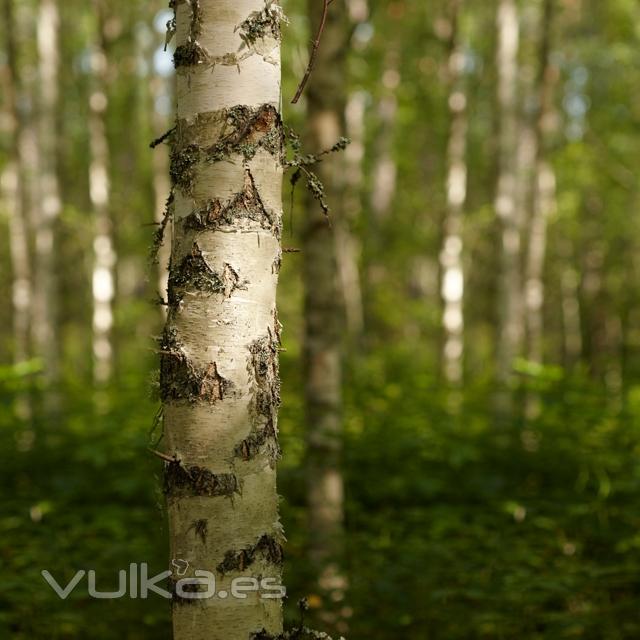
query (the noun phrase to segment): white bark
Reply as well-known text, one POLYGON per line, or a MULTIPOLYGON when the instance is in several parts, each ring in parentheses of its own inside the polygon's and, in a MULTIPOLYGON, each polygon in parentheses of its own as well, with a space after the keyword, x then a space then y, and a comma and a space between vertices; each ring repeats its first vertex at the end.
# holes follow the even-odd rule
MULTIPOLYGON (((266 10, 263 0, 193 0, 177 3, 177 130, 173 137, 172 168, 175 196, 168 318, 162 345, 161 390, 164 403, 166 453, 179 461, 166 465, 165 483, 170 529, 171 558, 189 561, 188 577, 198 568, 216 572, 217 589, 230 593, 232 578, 251 576, 281 580, 281 535, 275 479, 278 388, 277 356, 279 328, 276 312, 276 287, 280 256, 282 158, 281 154, 279 39, 268 33, 243 50, 240 25, 254 12, 266 10), (200 47, 197 64, 178 64, 179 54, 192 54, 194 42, 200 47), (223 145, 220 156, 210 154, 215 145, 223 145), (276 145, 262 144, 269 137, 276 145)), ((263 629, 274 635, 282 629, 281 601, 252 592, 245 599, 216 597, 189 603, 179 599, 172 605, 175 640, 244 640, 263 629)))
POLYGON ((446 212, 443 228, 443 241, 440 257, 442 278, 441 285, 441 296, 443 300, 443 315, 442 320, 444 332, 443 361, 444 374, 447 381, 453 385, 461 383, 463 372, 464 336, 464 309, 463 228, 463 215, 467 189, 466 143, 467 127, 466 105, 467 101, 463 79, 464 55, 459 36, 459 14, 462 4, 462 0, 455 0, 451 5, 450 28, 450 51, 448 61, 448 74, 450 90, 448 98, 449 118, 449 132, 447 152, 446 212))
POLYGON ((500 0, 497 13, 498 45, 496 63, 498 78, 498 92, 497 97, 499 124, 498 152, 499 156, 498 179, 495 202, 495 209, 501 226, 501 249, 499 325, 497 356, 497 374, 499 382, 506 384, 511 380, 513 360, 520 352, 523 335, 520 259, 521 243, 521 222, 517 207, 516 150, 518 134, 517 119, 517 58, 519 38, 518 16, 515 0, 500 0))
MULTIPOLYGON (((29 338, 31 297, 31 273, 26 212, 22 195, 24 191, 24 169, 21 155, 20 142, 23 130, 22 121, 18 108, 19 81, 15 34, 16 24, 13 11, 13 0, 4 0, 3 12, 7 34, 7 79, 5 87, 7 133, 11 140, 10 154, 5 165, 1 178, 2 189, 9 217, 9 238, 12 273, 12 286, 14 362, 19 363, 28 359, 30 351, 29 338)), ((18 404, 19 413, 24 417, 28 417, 28 405, 24 397, 18 404)))
MULTIPOLYGON (((61 211, 61 201, 57 170, 57 129, 59 50, 59 14, 56 0, 41 0, 37 25, 38 71, 40 90, 38 138, 39 172, 39 204, 34 211, 35 258, 34 273, 33 320, 32 328, 36 353, 43 358, 45 378, 49 384, 55 384, 59 375, 59 349, 56 316, 57 278, 54 259, 55 255, 54 236, 56 223, 61 211)), ((56 405, 55 393, 49 391, 47 401, 52 406, 56 405)))
POLYGON ((363 180, 362 164, 364 157, 364 132, 365 98, 364 93, 352 93, 347 102, 345 113, 347 135, 351 141, 345 152, 345 193, 344 202, 345 220, 335 220, 335 229, 339 274, 343 296, 347 328, 351 336, 358 336, 362 331, 364 324, 363 298, 359 267, 361 252, 360 241, 352 230, 353 223, 362 209, 361 191, 363 180))
POLYGON ((553 168, 548 158, 549 137, 554 133, 556 117, 553 101, 553 94, 557 77, 557 71, 551 63, 550 53, 553 10, 553 0, 545 0, 541 17, 540 36, 541 40, 537 91, 539 105, 535 128, 537 153, 534 164, 533 201, 526 266, 525 302, 527 329, 527 358, 532 362, 543 363, 543 344, 544 270, 547 241, 547 227, 549 218, 554 212, 556 205, 556 180, 553 168))
POLYGON ((375 147, 375 160, 373 170, 373 176, 371 198, 371 209, 378 220, 384 219, 389 212, 396 188, 397 178, 397 168, 393 153, 393 144, 397 111, 397 99, 395 93, 400 81, 400 74, 398 68, 398 52, 394 49, 390 49, 387 54, 382 81, 385 91, 378 105, 378 116, 380 123, 380 130, 375 147))
POLYGON ((114 273, 116 257, 112 234, 112 223, 110 209, 109 149, 106 127, 106 116, 108 105, 107 83, 108 69, 108 61, 104 44, 104 24, 103 8, 97 5, 98 23, 97 45, 91 56, 93 87, 89 102, 89 141, 90 151, 89 180, 89 193, 94 216, 93 266, 92 271, 93 317, 93 367, 94 379, 99 385, 107 382, 111 376, 113 352, 111 333, 113 325, 113 302, 115 294, 115 280, 114 273))

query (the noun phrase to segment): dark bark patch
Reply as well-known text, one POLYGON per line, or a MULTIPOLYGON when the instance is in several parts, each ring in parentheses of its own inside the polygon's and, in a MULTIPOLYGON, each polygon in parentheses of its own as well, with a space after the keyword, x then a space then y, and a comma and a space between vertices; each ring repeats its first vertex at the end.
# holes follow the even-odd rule
POLYGON ((204 369, 198 369, 190 362, 178 340, 175 328, 167 327, 164 332, 160 342, 160 393, 162 401, 179 400, 187 400, 193 402, 203 402, 214 403, 223 399, 229 394, 234 384, 219 373, 216 362, 209 363, 204 369))
POLYGON ((216 474, 205 468, 197 466, 185 466, 179 461, 172 461, 165 465, 163 490, 165 495, 174 497, 179 496, 225 496, 230 497, 239 492, 239 485, 237 477, 230 473, 216 474))
POLYGON ((262 148, 275 156, 282 153, 284 139, 281 118, 274 106, 265 104, 257 108, 240 105, 231 108, 226 111, 226 124, 231 128, 230 132, 222 136, 218 142, 207 150, 207 159, 212 162, 223 160, 232 153, 240 153, 248 160, 254 157, 258 149, 262 148))
POLYGON ((265 425, 255 430, 235 447, 234 452, 235 456, 240 458, 244 461, 248 461, 256 457, 262 452, 266 452, 272 466, 274 466, 280 455, 280 449, 277 440, 277 436, 272 417, 269 418, 265 425))
POLYGON ((260 555, 268 562, 276 565, 281 566, 283 561, 283 551, 282 547, 275 537, 264 534, 254 545, 238 551, 232 550, 226 552, 224 559, 216 568, 219 573, 224 574, 233 571, 243 571, 254 563, 260 555))
MULTIPOLYGON (((193 66, 205 63, 209 61, 209 54, 206 50, 198 41, 202 31, 202 13, 200 4, 200 0, 190 0, 189 4, 191 8, 191 18, 189 30, 186 43, 179 45, 176 49, 174 55, 174 66, 177 68, 187 66, 193 66)), ((175 29, 175 23, 173 27, 175 29)))
POLYGON ((175 139, 178 144, 174 154, 175 175, 185 171, 182 167, 191 165, 194 157, 203 161, 216 162, 228 159, 231 154, 238 153, 248 160, 254 157, 258 149, 262 148, 278 159, 283 160, 284 132, 281 118, 276 108, 271 105, 265 104, 258 107, 239 105, 223 110, 198 114, 192 121, 178 120, 175 139), (197 142, 206 135, 207 139, 217 138, 217 142, 208 146, 197 142))
POLYGON ((162 218, 154 235, 150 255, 151 264, 154 265, 158 263, 158 256, 160 249, 163 245, 165 240, 166 228, 173 215, 174 197, 173 189, 171 191, 166 202, 162 218))
POLYGON ((175 68, 194 66, 206 63, 209 61, 209 54, 203 46, 196 41, 188 41, 190 42, 177 46, 173 56, 173 60, 175 68))
POLYGON ((218 273, 209 266, 197 243, 194 243, 191 252, 182 259, 177 267, 171 267, 168 284, 168 296, 170 306, 176 306, 181 301, 186 291, 190 290, 210 294, 219 293, 228 299, 235 290, 245 288, 247 283, 241 280, 236 270, 230 265, 225 263, 222 273, 218 273))
POLYGON ((250 171, 246 167, 243 191, 237 194, 226 204, 222 204, 219 199, 209 200, 202 206, 183 218, 182 223, 185 230, 194 230, 198 231, 213 230, 222 227, 235 225, 242 221, 250 221, 258 224, 261 228, 272 231, 276 236, 280 236, 280 229, 278 217, 266 208, 260 196, 250 171))
POLYGON ((192 143, 182 147, 175 146, 170 153, 170 176, 173 187, 180 189, 185 195, 193 195, 193 187, 195 179, 195 167, 200 158, 201 150, 197 144, 192 143))
POLYGON ((256 413, 273 419, 280 404, 280 386, 278 360, 278 343, 270 329, 268 335, 253 342, 249 347, 251 357, 249 371, 255 382, 255 390, 254 401, 256 413))
MULTIPOLYGON (((167 591, 171 592, 172 605, 184 606, 185 605, 194 605, 200 602, 201 598, 189 598, 178 595, 176 583, 182 578, 175 578, 171 576, 167 578, 167 591)), ((207 591, 207 585, 196 583, 182 583, 182 591, 186 593, 199 593, 207 591)))
POLYGON ((257 40, 270 36, 280 41, 281 36, 281 31, 280 24, 285 18, 280 6, 272 0, 268 0, 265 4, 265 8, 260 11, 254 11, 239 25, 238 29, 242 40, 245 47, 249 47, 257 42, 257 40))
POLYGON ((205 519, 199 519, 194 521, 190 528, 194 529, 195 536, 199 538, 203 544, 206 544, 206 540, 208 531, 208 521, 205 519))

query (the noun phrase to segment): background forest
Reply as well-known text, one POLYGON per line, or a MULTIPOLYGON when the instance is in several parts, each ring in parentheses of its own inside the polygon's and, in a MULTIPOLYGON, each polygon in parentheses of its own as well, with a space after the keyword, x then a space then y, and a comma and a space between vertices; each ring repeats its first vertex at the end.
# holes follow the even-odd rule
MULTIPOLYGON (((420 0, 350 0, 333 2, 312 86, 296 105, 289 104, 307 64, 311 30, 304 1, 283 1, 283 105, 285 122, 308 143, 308 104, 315 92, 340 106, 349 147, 322 162, 330 223, 317 243, 305 233, 308 218, 320 211, 303 184, 285 185, 284 247, 297 250, 284 253, 279 288, 279 317, 283 325, 280 490, 286 536, 287 617, 298 620, 297 600, 306 595, 313 624, 356 639, 579 638, 615 640, 640 637, 640 182, 640 5, 634 0, 420 0), (315 301, 333 319, 323 335, 342 363, 334 382, 334 415, 339 428, 338 469, 344 489, 338 545, 349 589, 333 600, 317 588, 307 491, 317 460, 308 452, 310 388, 304 354, 315 301)), ((95 568, 100 589, 116 588, 118 569, 146 561, 154 574, 166 568, 167 538, 161 483, 162 462, 148 450, 161 447, 155 337, 161 333, 167 241, 156 264, 148 257, 170 188, 166 145, 149 145, 171 127, 174 114, 172 44, 164 51, 169 10, 159 1, 2 0, 0 182, 0 475, 4 503, 0 516, 0 638, 170 639, 170 607, 161 598, 96 600, 79 588, 61 602, 39 574, 45 568, 64 583, 79 569, 95 568)))

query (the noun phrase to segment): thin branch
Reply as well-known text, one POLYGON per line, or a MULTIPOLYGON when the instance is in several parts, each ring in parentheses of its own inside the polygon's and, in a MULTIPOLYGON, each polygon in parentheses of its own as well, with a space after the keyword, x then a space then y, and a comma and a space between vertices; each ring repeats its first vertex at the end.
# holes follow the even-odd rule
POLYGON ((167 140, 176 130, 178 126, 174 126, 166 132, 154 140, 148 146, 153 149, 161 144, 167 140))
POLYGON ((148 451, 158 457, 167 462, 174 463, 179 463, 180 461, 174 453, 174 456, 170 456, 151 448, 148 448, 148 451))
POLYGON ((324 0, 323 6, 323 10, 319 27, 313 42, 308 65, 304 75, 299 85, 294 97, 291 102, 293 105, 297 103, 307 83, 315 64, 316 59, 321 39, 325 26, 328 13, 328 9, 333 0, 324 0))

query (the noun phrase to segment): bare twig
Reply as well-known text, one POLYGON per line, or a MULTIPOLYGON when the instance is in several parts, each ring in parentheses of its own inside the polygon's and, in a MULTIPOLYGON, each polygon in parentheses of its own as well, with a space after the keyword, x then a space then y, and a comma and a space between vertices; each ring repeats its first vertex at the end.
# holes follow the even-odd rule
POLYGON ((180 462, 176 455, 172 456, 167 455, 154 449, 150 448, 148 448, 148 449, 151 453, 164 460, 168 462, 174 463, 178 463, 180 462))
POLYGON ((333 0, 323 0, 323 10, 319 27, 314 40, 313 41, 308 65, 306 69, 305 73, 291 102, 293 104, 297 103, 306 85, 314 67, 321 39, 325 26, 328 13, 328 9, 333 0))
POLYGON ((177 127, 175 126, 154 140, 148 146, 153 149, 158 146, 164 142, 176 131, 177 127))

